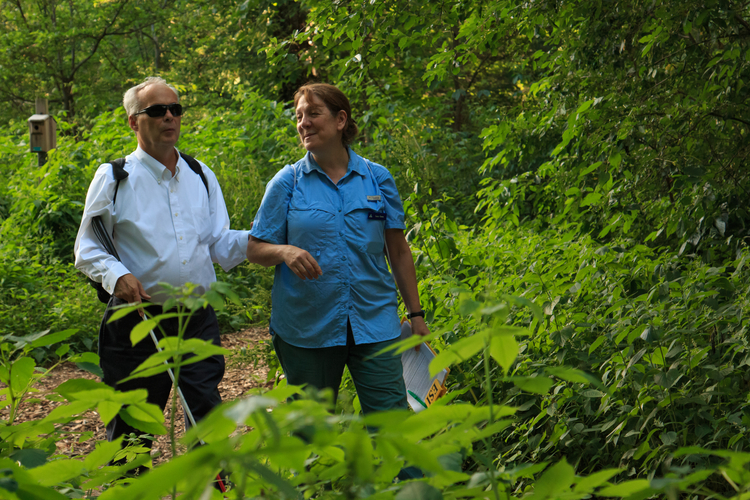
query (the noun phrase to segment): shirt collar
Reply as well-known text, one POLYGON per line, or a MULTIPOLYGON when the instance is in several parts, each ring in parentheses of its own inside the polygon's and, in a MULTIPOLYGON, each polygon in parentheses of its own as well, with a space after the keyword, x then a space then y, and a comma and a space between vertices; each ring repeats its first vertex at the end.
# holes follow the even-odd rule
MULTIPOLYGON (((170 180, 172 177, 171 173, 162 163, 155 159, 138 146, 134 154, 141 163, 153 176, 157 180, 170 180)), ((181 155, 180 157, 179 152, 176 147, 175 150, 178 155, 178 161, 176 167, 174 176, 175 180, 179 180, 181 155)))
MULTIPOLYGON (((367 167, 364 163, 364 160, 355 153, 351 148, 347 146, 347 149, 349 153, 349 161, 347 167, 347 174, 352 171, 364 177, 366 176, 367 167)), ((308 151, 305 156, 302 167, 303 173, 308 174, 314 170, 324 173, 321 168, 314 159, 311 153, 308 151)))

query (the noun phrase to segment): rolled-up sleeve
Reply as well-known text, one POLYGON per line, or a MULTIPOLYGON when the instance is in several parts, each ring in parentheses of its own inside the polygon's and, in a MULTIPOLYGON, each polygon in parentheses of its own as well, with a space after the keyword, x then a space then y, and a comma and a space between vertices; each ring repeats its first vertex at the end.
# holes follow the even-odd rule
POLYGON ((294 187, 294 170, 291 165, 287 165, 277 173, 267 185, 266 190, 259 209, 255 217, 250 234, 257 239, 274 244, 287 244, 287 216, 289 205, 294 187))
POLYGON ((390 172, 384 167, 377 164, 372 164, 374 168, 373 171, 382 194, 385 206, 386 216, 385 229, 405 229, 404 214, 403 205, 394 179, 390 172))
POLYGON ((200 162, 202 168, 208 184, 209 196, 209 211, 211 223, 211 236, 209 246, 209 250, 212 262, 218 263, 226 272, 245 261, 249 234, 247 230, 230 230, 230 220, 221 188, 213 171, 200 162))
POLYGON ((131 272, 113 256, 107 253, 103 246, 95 235, 91 222, 94 217, 99 216, 111 237, 113 231, 112 210, 113 206, 112 200, 115 188, 115 182, 110 164, 102 164, 97 171, 87 193, 84 211, 74 247, 75 267, 80 270, 95 282, 100 282, 108 293, 113 294, 116 283, 121 276, 131 272))

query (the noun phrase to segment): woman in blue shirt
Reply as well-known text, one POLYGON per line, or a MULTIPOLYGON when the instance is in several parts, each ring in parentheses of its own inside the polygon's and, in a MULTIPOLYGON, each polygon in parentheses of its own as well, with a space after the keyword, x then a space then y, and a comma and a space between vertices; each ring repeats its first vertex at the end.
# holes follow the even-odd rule
POLYGON ((404 211, 394 180, 386 168, 358 156, 349 146, 358 131, 348 99, 337 87, 325 84, 308 84, 295 93, 295 109, 300 140, 308 152, 301 160, 280 170, 269 183, 251 231, 248 260, 264 266, 276 266, 272 297, 271 329, 274 346, 289 383, 296 385, 308 384, 319 389, 331 388, 336 398, 345 365, 349 367, 364 413, 408 407, 400 358, 390 353, 372 358, 374 354, 398 340, 400 330, 394 281, 386 262, 386 247, 396 281, 411 319, 413 333, 424 336, 429 333, 420 304, 412 255, 404 234, 404 211))

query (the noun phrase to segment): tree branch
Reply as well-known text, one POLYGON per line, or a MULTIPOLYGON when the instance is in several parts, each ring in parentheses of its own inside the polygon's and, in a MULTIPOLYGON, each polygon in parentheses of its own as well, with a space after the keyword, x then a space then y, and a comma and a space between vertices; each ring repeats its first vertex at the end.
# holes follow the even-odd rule
POLYGON ((733 116, 724 116, 719 114, 715 112, 709 112, 708 115, 716 117, 725 120, 730 120, 739 122, 750 128, 750 122, 747 121, 733 116))
POLYGON ((24 23, 27 28, 29 27, 28 22, 25 16, 22 5, 21 6, 20 0, 16 0, 16 4, 20 13, 22 20, 23 18, 24 23))
POLYGON ((111 19, 111 20, 99 36, 95 37, 94 47, 91 49, 90 54, 71 70, 70 77, 72 78, 79 69, 90 59, 95 55, 102 40, 107 36, 111 34, 108 30, 114 25, 128 1, 129 0, 123 0, 119 5, 111 19))

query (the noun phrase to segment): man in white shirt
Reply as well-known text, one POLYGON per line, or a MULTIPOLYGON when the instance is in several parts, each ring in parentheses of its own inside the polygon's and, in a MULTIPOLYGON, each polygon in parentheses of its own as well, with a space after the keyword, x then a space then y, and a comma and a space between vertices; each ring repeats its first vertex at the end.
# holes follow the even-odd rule
MULTIPOLYGON (((100 166, 89 188, 80 228, 75 242, 75 266, 112 295, 104 315, 99 334, 99 352, 104 383, 121 390, 148 389, 150 402, 165 408, 171 387, 171 379, 165 374, 118 383, 156 350, 149 336, 132 347, 129 337, 132 328, 141 321, 141 316, 135 312, 108 324, 114 305, 150 301, 149 312, 157 315, 166 296, 158 283, 165 282, 177 287, 190 282, 198 285, 197 293, 207 290, 216 279, 212 262, 218 262, 226 271, 246 259, 248 231, 229 230, 229 218, 221 190, 213 171, 199 162, 205 181, 191 168, 175 146, 179 137, 182 111, 177 90, 162 79, 152 77, 125 92, 123 101, 130 127, 135 132, 138 143, 136 151, 126 157, 124 167, 127 177, 117 182, 111 163, 100 166), (109 255, 95 235, 91 222, 95 216, 100 216, 121 260, 109 255)), ((222 401, 217 387, 224 374, 224 356, 215 356, 181 367, 179 385, 194 416, 197 421, 222 401)), ((219 330, 215 312, 209 307, 193 315, 184 338, 200 338, 220 345, 219 330)), ((118 416, 107 425, 107 438, 111 440, 136 430, 118 416)), ((177 318, 163 320, 160 325, 167 335, 177 335, 177 318)))

